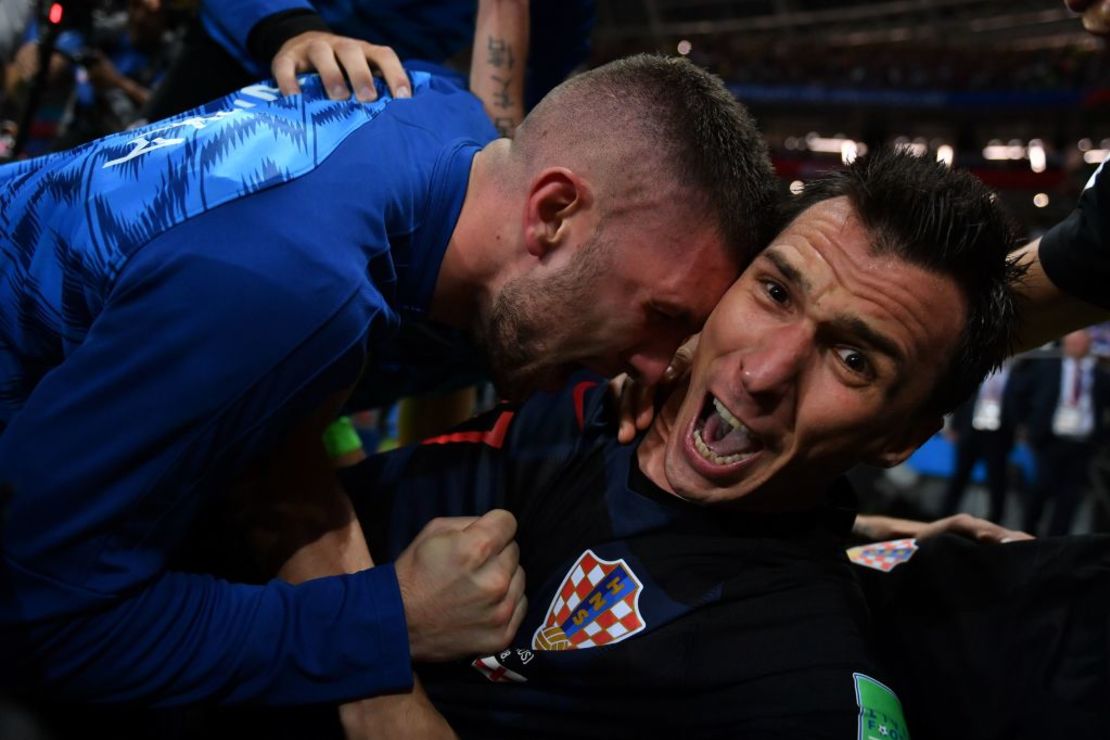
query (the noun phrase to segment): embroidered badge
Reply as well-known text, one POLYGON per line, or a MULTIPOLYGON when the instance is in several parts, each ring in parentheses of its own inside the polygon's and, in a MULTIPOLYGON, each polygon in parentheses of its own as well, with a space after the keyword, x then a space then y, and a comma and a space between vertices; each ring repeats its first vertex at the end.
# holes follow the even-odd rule
POLYGON ((624 560, 606 561, 587 549, 570 569, 553 599, 544 622, 533 635, 532 646, 535 650, 556 651, 596 647, 615 643, 628 638, 643 630, 646 626, 638 606, 642 584, 624 560))
POLYGON ((857 704, 859 708, 858 729, 857 740, 911 740, 898 697, 884 684, 864 674, 853 672, 857 704))
POLYGON ((914 538, 903 539, 876 543, 850 548, 847 552, 849 560, 856 564, 889 573, 894 567, 910 560, 918 548, 914 538))

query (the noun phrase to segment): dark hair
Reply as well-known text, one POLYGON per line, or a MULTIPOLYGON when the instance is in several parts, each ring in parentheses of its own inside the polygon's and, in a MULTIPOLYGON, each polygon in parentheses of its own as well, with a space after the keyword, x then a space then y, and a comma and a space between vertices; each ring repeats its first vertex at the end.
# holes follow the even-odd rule
POLYGON ((518 131, 516 141, 524 145, 548 138, 551 145, 582 147, 591 136, 611 147, 621 141, 638 141, 660 155, 653 159, 657 179, 670 176, 700 197, 691 201, 690 209, 703 208, 719 225, 721 234, 745 265, 774 233, 778 188, 765 143, 752 117, 718 78, 684 58, 639 54, 600 66, 567 80, 539 103, 518 131), (666 171, 657 172, 660 162, 666 171))
POLYGON ((1018 231, 995 195, 974 176, 900 150, 883 148, 858 158, 844 169, 807 183, 803 193, 784 204, 783 224, 819 201, 846 195, 871 235, 875 252, 892 254, 932 272, 954 278, 968 304, 965 325, 952 354, 927 403, 926 409, 946 414, 971 395, 989 372, 997 367, 1013 351, 1018 323, 1015 290, 1025 271, 1009 255, 1018 245, 1018 231))

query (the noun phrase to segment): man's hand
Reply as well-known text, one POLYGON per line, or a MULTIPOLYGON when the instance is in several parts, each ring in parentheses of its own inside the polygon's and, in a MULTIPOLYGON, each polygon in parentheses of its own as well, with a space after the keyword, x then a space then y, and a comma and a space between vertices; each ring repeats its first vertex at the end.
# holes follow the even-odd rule
POLYGON ((1035 539, 1023 531, 1010 530, 994 523, 965 513, 961 513, 932 522, 926 522, 874 515, 858 515, 853 526, 853 534, 874 541, 880 541, 913 537, 922 540, 944 533, 956 534, 983 543, 1006 543, 1014 541, 1035 539))
POLYGON ((493 510, 481 517, 442 518, 431 521, 397 559, 395 567, 407 621, 412 658, 417 661, 444 661, 466 656, 492 654, 505 648, 515 634, 525 614, 527 603, 524 593, 524 573, 519 564, 519 548, 513 540, 516 530, 516 519, 506 510, 493 510))
POLYGON ((637 433, 648 428, 654 417, 656 401, 665 399, 678 383, 689 372, 700 335, 696 334, 685 341, 676 352, 658 385, 646 385, 624 373, 610 381, 610 389, 619 402, 619 418, 618 441, 624 445, 633 441, 637 433))
POLYGON ((1073 12, 1082 14, 1082 21, 1085 29, 1093 34, 1100 35, 1110 34, 1110 0, 1065 0, 1065 5, 1073 12))
POLYGON ((377 98, 371 65, 380 72, 394 98, 407 98, 411 96, 410 83, 398 57, 390 47, 373 45, 367 42, 322 31, 306 31, 286 41, 272 60, 271 72, 284 96, 301 92, 296 77, 298 73, 315 69, 329 97, 334 100, 346 99, 350 94, 347 79, 359 102, 369 102, 377 98))

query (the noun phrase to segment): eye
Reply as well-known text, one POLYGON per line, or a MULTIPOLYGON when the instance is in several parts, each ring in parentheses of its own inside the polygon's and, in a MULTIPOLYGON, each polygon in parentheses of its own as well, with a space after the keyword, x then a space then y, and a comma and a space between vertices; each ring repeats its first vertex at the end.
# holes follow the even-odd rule
POLYGON ((861 376, 870 377, 873 375, 872 365, 868 357, 856 349, 849 347, 839 347, 834 350, 844 366, 854 373, 861 376))
POLYGON ((762 284, 765 292, 770 299, 777 303, 784 305, 789 302, 789 294, 783 286, 772 280, 763 280, 762 284))

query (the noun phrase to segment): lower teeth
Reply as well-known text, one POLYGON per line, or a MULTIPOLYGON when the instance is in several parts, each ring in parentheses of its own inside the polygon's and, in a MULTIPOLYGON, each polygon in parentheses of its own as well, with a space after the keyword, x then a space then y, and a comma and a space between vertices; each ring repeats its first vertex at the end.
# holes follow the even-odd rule
POLYGON ((748 456, 751 453, 740 453, 724 456, 718 455, 712 451, 704 441, 700 429, 695 429, 693 433, 695 446, 701 455, 710 461, 716 464, 726 464, 738 462, 748 456))

